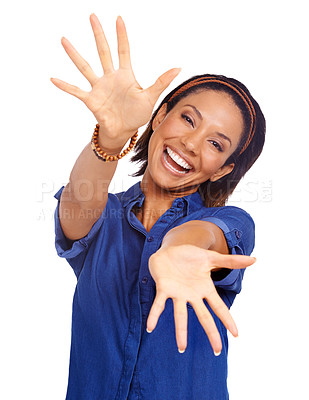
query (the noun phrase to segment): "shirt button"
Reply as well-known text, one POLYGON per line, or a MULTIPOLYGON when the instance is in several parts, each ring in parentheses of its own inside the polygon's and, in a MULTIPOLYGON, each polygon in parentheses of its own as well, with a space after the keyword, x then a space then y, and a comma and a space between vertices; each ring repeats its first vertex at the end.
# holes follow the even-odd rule
POLYGON ((183 208, 183 202, 180 200, 176 202, 176 207, 179 208, 183 208))
POLYGON ((237 230, 236 229, 235 235, 237 239, 240 239, 241 235, 241 233, 237 230))
POLYGON ((148 276, 147 278, 146 276, 142 278, 142 283, 145 284, 148 282, 148 276))
POLYGON ((147 239, 148 242, 152 242, 154 240, 153 236, 148 236, 147 239))

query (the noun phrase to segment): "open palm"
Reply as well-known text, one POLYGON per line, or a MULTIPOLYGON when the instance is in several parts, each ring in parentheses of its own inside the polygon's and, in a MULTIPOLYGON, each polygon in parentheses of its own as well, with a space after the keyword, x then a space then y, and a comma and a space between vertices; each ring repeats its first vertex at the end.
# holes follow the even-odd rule
POLYGON ((205 298, 209 305, 226 327, 236 337, 238 333, 236 325, 227 307, 218 294, 211 278, 211 271, 218 268, 242 269, 252 264, 256 261, 253 257, 238 255, 224 255, 216 252, 191 245, 180 245, 178 246, 163 247, 151 256, 149 260, 149 269, 156 284, 157 293, 147 321, 147 329, 150 333, 155 327, 160 316, 164 309, 167 298, 172 298, 174 306, 174 313, 177 345, 179 350, 183 351, 187 345, 187 301, 191 304, 212 345, 215 354, 220 354, 222 346, 221 338, 211 314, 203 302, 205 298))
POLYGON ((90 83, 92 88, 90 92, 84 91, 77 87, 55 78, 51 78, 52 82, 59 88, 83 101, 92 112, 103 130, 105 135, 114 141, 115 146, 124 144, 137 129, 149 121, 154 106, 158 98, 180 71, 176 68, 169 70, 159 77, 153 85, 143 90, 136 80, 131 65, 129 44, 125 26, 121 16, 117 18, 116 26, 118 43, 119 69, 114 69, 111 53, 101 25, 97 17, 92 13, 90 20, 95 39, 98 52, 104 73, 103 77, 98 77, 89 65, 66 38, 62 38, 61 42, 65 50, 75 65, 90 83))

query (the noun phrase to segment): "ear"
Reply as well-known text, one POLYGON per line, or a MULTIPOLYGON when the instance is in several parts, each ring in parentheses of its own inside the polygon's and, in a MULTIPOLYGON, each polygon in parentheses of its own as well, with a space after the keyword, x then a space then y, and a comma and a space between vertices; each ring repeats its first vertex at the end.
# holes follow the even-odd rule
POLYGON ((230 173, 231 173, 234 168, 235 164, 233 163, 224 166, 218 169, 216 173, 211 176, 209 180, 212 182, 216 181, 221 178, 230 173))
POLYGON ((154 132, 156 128, 157 128, 164 119, 166 115, 167 105, 167 103, 164 103, 159 110, 156 115, 152 123, 152 128, 154 132))

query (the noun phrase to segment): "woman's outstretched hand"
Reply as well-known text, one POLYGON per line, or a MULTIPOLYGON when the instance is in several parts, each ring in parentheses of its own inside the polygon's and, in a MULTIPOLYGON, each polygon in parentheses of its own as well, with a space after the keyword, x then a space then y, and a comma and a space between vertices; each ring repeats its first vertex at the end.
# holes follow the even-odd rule
POLYGON ((221 339, 215 323, 203 300, 205 299, 209 305, 225 326, 234 336, 238 335, 237 328, 227 307, 218 294, 211 278, 211 271, 218 268, 240 269, 247 267, 255 262, 255 258, 241 255, 224 255, 217 252, 190 245, 164 246, 149 258, 149 268, 152 276, 156 283, 156 289, 157 293, 147 321, 147 331, 151 333, 155 328, 159 318, 165 307, 165 303, 168 297, 173 300, 176 335, 176 340, 179 351, 183 352, 187 346, 187 301, 191 304, 198 318, 208 337, 213 350, 216 355, 220 354, 222 347, 221 339))
POLYGON ((121 17, 117 18, 116 26, 118 43, 119 69, 115 70, 113 64, 109 47, 100 23, 95 14, 90 15, 90 21, 94 35, 99 56, 104 73, 103 77, 98 77, 89 65, 66 38, 62 38, 61 42, 68 55, 79 70, 89 82, 92 88, 90 92, 84 91, 77 87, 55 78, 50 78, 54 85, 66 92, 82 100, 92 112, 101 127, 105 137, 116 147, 123 146, 136 130, 149 121, 154 106, 159 96, 179 73, 180 69, 176 68, 169 70, 159 77, 153 85, 143 90, 136 80, 131 65, 129 44, 125 26, 121 17))

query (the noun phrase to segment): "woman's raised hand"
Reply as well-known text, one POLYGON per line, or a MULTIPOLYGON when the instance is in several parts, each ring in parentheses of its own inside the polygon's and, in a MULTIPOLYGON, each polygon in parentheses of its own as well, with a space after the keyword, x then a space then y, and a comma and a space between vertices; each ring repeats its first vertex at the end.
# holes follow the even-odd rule
POLYGON ((155 328, 159 318, 165 307, 165 303, 168 297, 173 300, 176 335, 176 340, 179 351, 183 352, 187 346, 187 301, 191 304, 203 328, 208 336, 211 345, 215 354, 220 354, 222 347, 221 338, 213 318, 204 303, 204 298, 214 312, 221 320, 225 326, 234 336, 238 335, 236 325, 227 307, 218 294, 211 278, 211 271, 217 268, 239 269, 247 267, 255 262, 255 258, 241 255, 224 255, 220 253, 191 245, 181 245, 162 247, 149 258, 149 269, 156 284, 156 296, 147 321, 147 331, 151 333, 155 328))
POLYGON ((143 90, 136 80, 131 65, 129 44, 125 26, 121 17, 117 17, 116 26, 118 43, 119 69, 115 70, 113 64, 109 47, 100 23, 95 14, 90 15, 90 21, 95 38, 97 48, 104 74, 102 77, 98 77, 89 65, 66 38, 62 38, 61 42, 65 50, 75 65, 90 83, 92 88, 90 92, 84 91, 77 87, 55 78, 50 78, 54 85, 66 92, 82 100, 92 112, 104 133, 104 137, 112 140, 115 147, 124 145, 129 138, 142 126, 149 121, 154 106, 159 96, 179 73, 180 69, 176 68, 169 70, 159 77, 153 85, 143 90))

